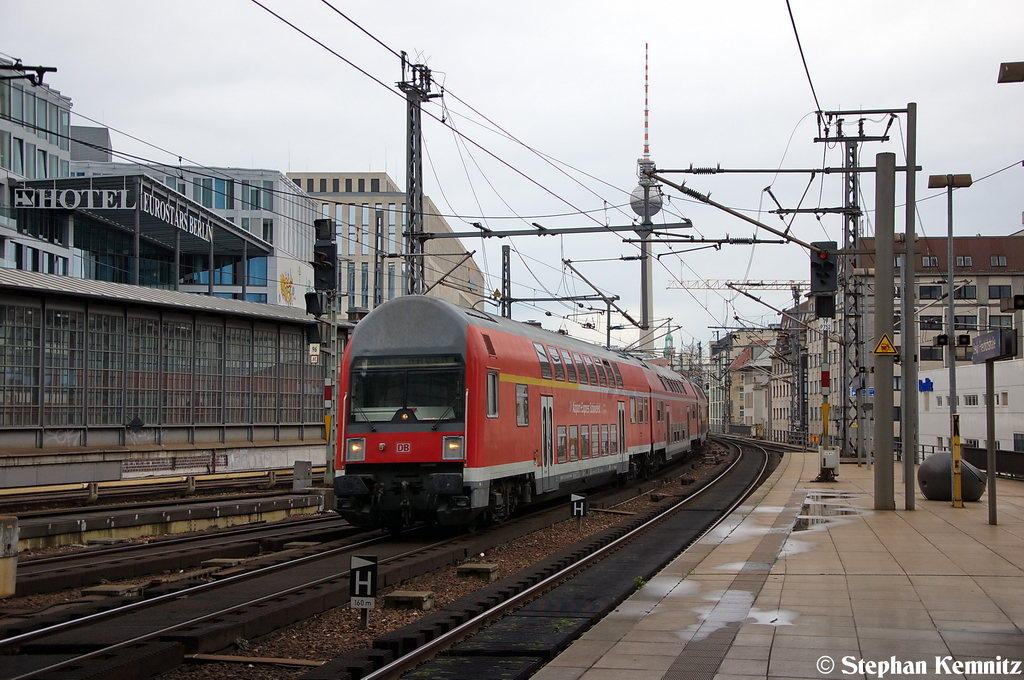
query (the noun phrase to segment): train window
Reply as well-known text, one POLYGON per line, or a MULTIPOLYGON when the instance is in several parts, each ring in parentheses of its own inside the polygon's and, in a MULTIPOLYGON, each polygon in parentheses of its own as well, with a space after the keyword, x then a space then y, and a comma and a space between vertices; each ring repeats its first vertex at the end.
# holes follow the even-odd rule
POLYGON ((584 364, 584 361, 580 354, 574 352, 573 357, 578 370, 579 380, 579 384, 588 384, 587 368, 584 364))
POLYGON ((637 422, 637 401, 635 396, 630 396, 630 422, 634 424, 637 422))
POLYGON ((565 425, 559 425, 557 428, 557 463, 565 463, 567 460, 567 433, 565 425))
POLYGON ((573 425, 569 427, 569 440, 568 444, 569 448, 569 461, 575 461, 578 459, 578 447, 579 443, 578 436, 578 425, 573 425))
POLYGON ((657 422, 663 422, 664 419, 663 414, 663 400, 656 400, 656 414, 657 422))
POLYGON ((571 355, 569 351, 564 349, 560 350, 562 356, 567 378, 568 381, 573 383, 577 382, 576 369, 571 355))
POLYGON ((600 425, 595 424, 592 428, 592 437, 591 454, 594 459, 601 455, 600 440, 600 425))
POLYGON ((462 420, 464 405, 464 368, 456 357, 439 355, 427 357, 381 357, 361 358, 353 362, 350 390, 350 422, 397 422, 433 420, 462 420))
POLYGON ((498 396, 499 376, 497 371, 488 371, 487 376, 486 390, 487 410, 487 417, 491 418, 495 418, 499 416, 498 396))
POLYGON ((554 370, 554 379, 560 381, 564 381, 564 371, 560 355, 558 349, 553 347, 548 346, 547 348, 554 370))
POLYGON ((601 455, 606 457, 609 453, 609 427, 606 423, 601 426, 601 455))
POLYGON ((598 377, 598 381, 601 387, 605 387, 608 386, 607 380, 604 368, 599 360, 595 358, 594 363, 598 377))
POLYGON ((517 426, 529 426, 528 394, 528 386, 524 384, 516 384, 516 404, 517 426))
POLYGON ((618 444, 617 427, 614 423, 609 428, 609 438, 610 454, 614 455, 618 453, 617 442, 618 444))
POLYGON ((580 428, 580 443, 579 445, 581 458, 589 458, 591 453, 590 446, 590 429, 589 425, 582 425, 580 428))
POLYGON ((621 373, 618 366, 616 362, 611 362, 610 364, 614 372, 616 380, 617 386, 619 389, 623 389, 624 385, 621 373))
POLYGON ((591 357, 587 355, 582 355, 589 375, 591 385, 598 386, 598 374, 591 357))
POLYGON ((551 364, 543 345, 538 342, 534 342, 533 344, 537 353, 540 364, 542 378, 547 379, 552 379, 552 373, 551 364))

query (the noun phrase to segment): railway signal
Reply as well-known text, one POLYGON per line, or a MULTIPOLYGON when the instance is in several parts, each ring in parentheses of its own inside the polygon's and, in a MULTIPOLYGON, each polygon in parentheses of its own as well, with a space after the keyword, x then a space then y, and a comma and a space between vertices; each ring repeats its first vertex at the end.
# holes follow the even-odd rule
POLYGON ((311 264, 314 270, 314 290, 319 291, 337 291, 337 267, 338 253, 333 221, 329 219, 319 219, 314 221, 316 236, 311 264))
POLYGON ((812 246, 819 249, 811 252, 811 293, 835 293, 838 289, 838 277, 836 255, 837 243, 833 241, 827 242, 812 242, 812 246))

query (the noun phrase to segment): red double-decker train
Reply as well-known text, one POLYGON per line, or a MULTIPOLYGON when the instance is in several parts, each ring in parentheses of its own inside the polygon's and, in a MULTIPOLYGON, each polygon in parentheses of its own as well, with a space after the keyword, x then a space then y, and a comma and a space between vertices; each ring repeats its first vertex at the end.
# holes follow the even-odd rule
POLYGON ((703 390, 676 372, 541 328, 424 296, 405 296, 379 306, 357 324, 344 354, 341 383, 344 392, 335 483, 338 513, 357 526, 381 526, 393 531, 420 521, 445 525, 468 525, 485 519, 501 520, 523 505, 600 486, 623 476, 645 476, 658 467, 705 444, 708 430, 708 404, 703 390))

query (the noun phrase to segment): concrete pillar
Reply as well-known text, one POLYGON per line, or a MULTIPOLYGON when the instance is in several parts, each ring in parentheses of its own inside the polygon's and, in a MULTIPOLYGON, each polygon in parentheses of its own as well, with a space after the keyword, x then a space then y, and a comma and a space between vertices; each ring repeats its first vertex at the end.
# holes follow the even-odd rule
POLYGON ((0 598, 10 597, 15 594, 18 548, 18 518, 13 516, 0 516, 0 598))

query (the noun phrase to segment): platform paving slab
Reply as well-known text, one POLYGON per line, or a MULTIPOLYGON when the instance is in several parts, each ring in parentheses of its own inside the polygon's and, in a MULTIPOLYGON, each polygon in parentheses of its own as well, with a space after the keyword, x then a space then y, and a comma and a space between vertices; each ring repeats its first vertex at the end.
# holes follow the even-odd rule
POLYGON ((929 501, 917 491, 914 510, 906 510, 901 464, 894 465, 896 511, 874 511, 874 472, 863 466, 843 464, 836 483, 815 483, 818 455, 814 452, 787 453, 769 481, 735 513, 537 673, 535 680, 675 680, 705 678, 712 680, 770 680, 877 677, 869 672, 853 672, 841 665, 845 656, 855 661, 927 661, 929 677, 935 677, 934 657, 981 661, 1001 659, 1024 660, 1024 481, 997 480, 998 525, 988 525, 988 498, 954 509, 949 502, 929 501), (828 655, 836 666, 823 673, 816 664, 828 655))

